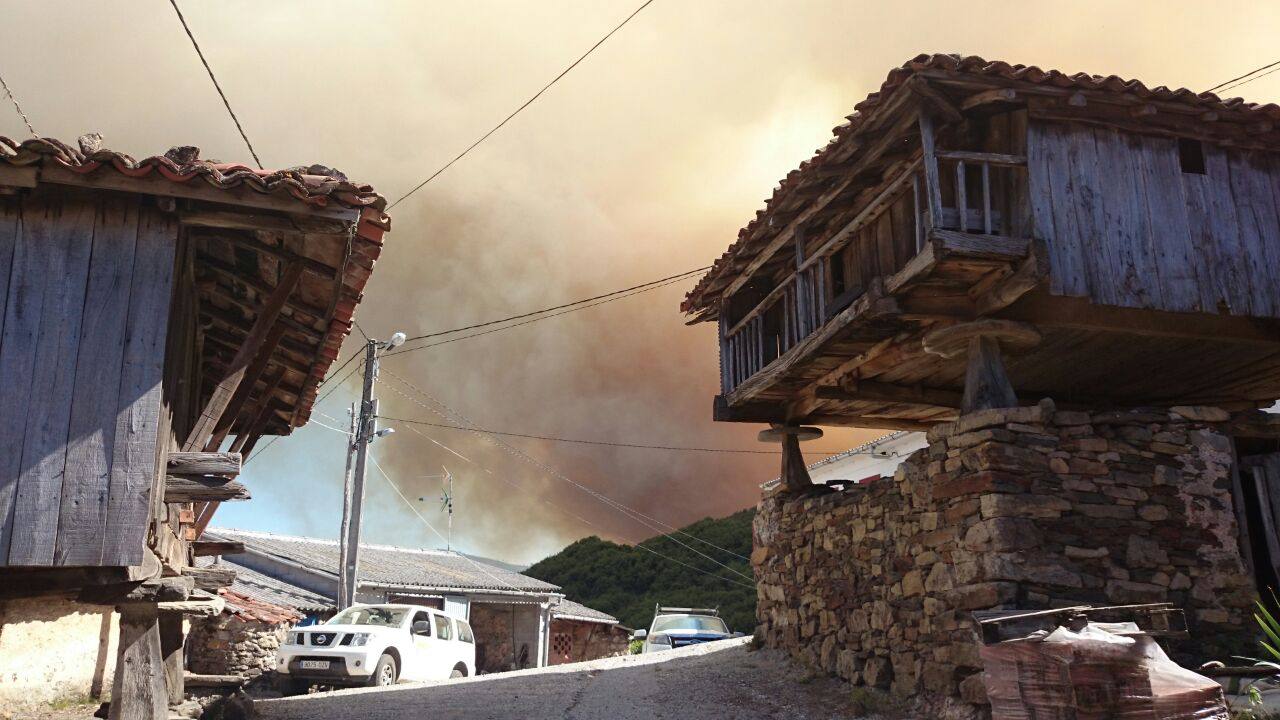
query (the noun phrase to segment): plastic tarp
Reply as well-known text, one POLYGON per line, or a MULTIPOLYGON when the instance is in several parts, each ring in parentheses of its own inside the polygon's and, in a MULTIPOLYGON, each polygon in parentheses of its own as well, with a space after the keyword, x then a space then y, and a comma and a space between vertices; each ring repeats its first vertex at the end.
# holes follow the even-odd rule
POLYGON ((1186 669, 1171 661, 1151 637, 1139 633, 1133 623, 1091 623, 1078 633, 1061 626, 1051 632, 1039 631, 1030 636, 983 646, 984 679, 994 720, 1230 720, 1219 683, 1186 669))

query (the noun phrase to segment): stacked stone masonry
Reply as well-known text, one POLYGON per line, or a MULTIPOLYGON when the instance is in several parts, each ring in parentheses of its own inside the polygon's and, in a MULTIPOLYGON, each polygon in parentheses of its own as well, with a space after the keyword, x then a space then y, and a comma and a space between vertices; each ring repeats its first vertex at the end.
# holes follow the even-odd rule
POLYGON ((275 676, 276 652, 292 622, 268 622, 252 619, 243 619, 227 612, 218 616, 192 623, 186 642, 188 656, 187 669, 198 674, 225 675, 239 675, 246 678, 248 687, 269 687, 275 676))
POLYGON ((1213 423, 1227 420, 1226 412, 1210 407, 1095 413, 1060 411, 1047 399, 1036 406, 976 412, 932 429, 928 447, 911 455, 893 477, 832 492, 792 495, 777 489, 762 500, 755 521, 753 563, 758 581, 758 615, 766 644, 785 649, 814 668, 897 695, 932 698, 960 712, 983 702, 978 643, 970 612, 981 609, 1037 609, 1083 603, 1125 604, 1168 601, 1186 609, 1197 658, 1222 658, 1249 642, 1248 609, 1256 593, 1240 554, 1232 498, 1233 444, 1213 423))

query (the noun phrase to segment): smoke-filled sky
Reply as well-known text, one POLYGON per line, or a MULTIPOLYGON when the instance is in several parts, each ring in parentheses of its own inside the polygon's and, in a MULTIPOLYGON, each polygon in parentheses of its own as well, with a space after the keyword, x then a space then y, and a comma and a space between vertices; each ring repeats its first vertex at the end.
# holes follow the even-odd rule
MULTIPOLYGON (((921 52, 953 52, 1203 89, 1277 59, 1274 40, 1280 5, 1257 2, 920 2, 657 0, 571 74, 477 150, 391 213, 394 225, 356 318, 375 337, 433 332, 569 301, 710 264, 786 173, 827 141, 831 130, 895 66, 921 52)), ((266 166, 326 163, 396 199, 493 125, 632 10, 637 0, 506 2, 270 2, 184 0, 184 11, 266 166)), ((685 327, 677 305, 688 282, 516 329, 387 359, 379 393, 384 416, 440 420, 396 392, 396 374, 441 399, 483 427, 515 432, 635 443, 760 449, 754 427, 711 423, 711 402, 718 384, 713 326, 685 327)), ((760 483, 777 475, 777 456, 702 454, 506 440, 565 476, 551 476, 468 432, 419 428, 458 456, 400 426, 394 436, 375 443, 373 455, 423 516, 418 519, 371 468, 365 536, 369 541, 421 546, 442 544, 423 520, 444 531, 437 476, 445 465, 456 477, 455 547, 513 562, 532 562, 589 533, 629 542, 655 534, 567 482, 566 478, 673 526, 753 505, 760 483)), ((197 144, 208 158, 250 160, 166 0, 102 3, 4 1, 0 70, 41 134, 71 140, 85 131, 102 131, 108 146, 143 157, 177 144, 197 144)), ((318 406, 313 423, 267 449, 243 473, 255 499, 222 507, 214 524, 334 538, 340 514, 345 439, 318 424, 346 427, 346 407, 359 393, 354 379, 318 406)), ((1237 91, 1260 102, 1280 97, 1279 72, 1237 91)), ((805 448, 840 450, 879 433, 842 431, 805 448)), ((20 139, 26 131, 7 103, 0 104, 0 134, 20 139)))

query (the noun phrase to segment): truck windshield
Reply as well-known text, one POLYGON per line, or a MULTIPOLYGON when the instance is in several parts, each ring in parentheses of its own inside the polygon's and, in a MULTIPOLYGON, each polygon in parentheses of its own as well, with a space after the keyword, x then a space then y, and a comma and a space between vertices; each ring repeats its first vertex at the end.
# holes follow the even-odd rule
POLYGON ((399 627, 402 623, 408 611, 404 608, 360 607, 353 607, 342 612, 330 619, 327 624, 342 624, 399 627))
POLYGON ((679 631, 719 633, 728 634, 727 627, 721 618, 702 616, 660 616, 655 619, 653 626, 652 633, 679 631))

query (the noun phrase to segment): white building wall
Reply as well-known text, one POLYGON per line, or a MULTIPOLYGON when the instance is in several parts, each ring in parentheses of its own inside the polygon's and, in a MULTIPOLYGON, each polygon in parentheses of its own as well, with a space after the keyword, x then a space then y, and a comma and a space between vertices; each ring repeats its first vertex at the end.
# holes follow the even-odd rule
POLYGON ((118 633, 118 616, 110 606, 87 605, 69 599, 44 597, 0 602, 0 717, 29 717, 31 710, 61 700, 86 701, 105 698, 110 693, 117 653, 118 633))
MULTIPOLYGON (((900 464, 912 453, 927 446, 925 432, 895 432, 844 452, 807 465, 813 484, 823 484, 833 480, 856 482, 870 478, 892 476, 900 464)), ((763 484, 761 488, 770 489, 778 484, 778 478, 763 484)))

